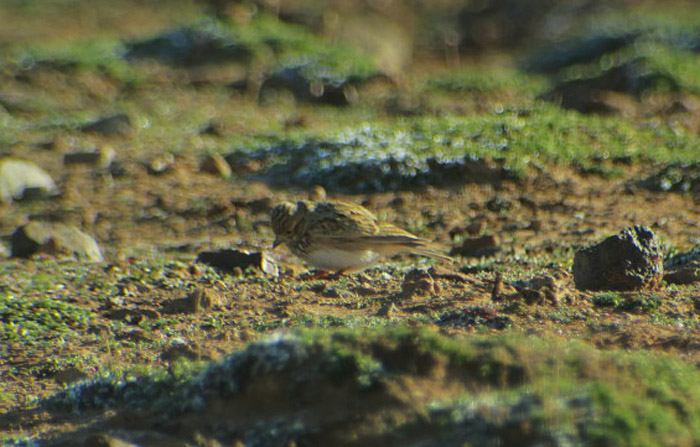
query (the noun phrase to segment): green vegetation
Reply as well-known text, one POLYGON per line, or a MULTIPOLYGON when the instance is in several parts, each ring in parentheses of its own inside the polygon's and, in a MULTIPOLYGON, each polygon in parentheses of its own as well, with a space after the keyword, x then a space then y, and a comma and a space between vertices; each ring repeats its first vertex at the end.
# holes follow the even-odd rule
POLYGON ((620 312, 637 312, 648 313, 659 309, 663 303, 663 298, 656 294, 625 294, 624 296, 615 292, 603 292, 596 294, 593 298, 593 304, 600 307, 611 307, 620 312))
MULTIPOLYGON (((413 377, 417 380, 447 371, 460 385, 464 393, 449 400, 434 400, 428 390, 407 388, 407 392, 416 393, 416 400, 401 406, 402 417, 391 427, 395 435, 405 436, 419 417, 424 423, 440 426, 446 436, 466 423, 502 428, 516 420, 532 420, 533 436, 552 439, 564 433, 580 442, 601 445, 634 445, 691 444, 700 440, 700 395, 697 369, 671 358, 645 353, 601 352, 581 344, 528 337, 474 337, 464 340, 456 340, 428 332, 399 328, 379 331, 355 330, 305 331, 256 343, 199 373, 199 368, 181 368, 179 373, 148 375, 127 380, 102 379, 77 385, 45 401, 46 408, 82 410, 94 408, 140 408, 150 414, 159 407, 186 420, 191 411, 206 412, 208 399, 225 399, 235 408, 237 396, 260 380, 276 388, 276 381, 301 374, 308 379, 294 393, 308 387, 325 387, 327 382, 347 390, 362 403, 363 396, 352 390, 373 389, 389 398, 392 383, 413 377), (498 408, 499 417, 483 411, 483 406, 498 408)), ((363 412, 367 417, 383 408, 376 401, 363 412)), ((304 429, 313 430, 313 421, 305 421, 304 429)), ((276 398, 284 402, 288 397, 283 391, 276 398)), ((495 434, 479 433, 487 439, 495 434)))
POLYGON ((427 88, 450 93, 487 93, 497 94, 510 93, 527 97, 534 97, 544 92, 547 84, 544 78, 526 74, 513 68, 499 66, 491 68, 482 67, 465 69, 435 76, 427 80, 427 88))
POLYGON ((692 3, 658 9, 615 2, 601 9, 532 2, 539 15, 516 24, 510 43, 505 23, 510 12, 499 2, 322 2, 127 0, 0 1, 0 151, 44 167, 58 185, 58 196, 1 203, 2 256, 16 227, 29 219, 69 222, 80 226, 104 248, 106 262, 92 265, 54 253, 50 242, 33 258, 0 262, 0 444, 69 443, 106 426, 127 432, 133 419, 147 428, 142 439, 161 439, 177 417, 178 436, 199 445, 316 445, 317 436, 329 436, 322 445, 368 444, 427 445, 435 435, 445 445, 700 445, 698 284, 662 284, 654 291, 600 293, 577 291, 570 273, 574 252, 624 225, 649 224, 672 249, 665 267, 686 264, 697 256, 695 215, 700 183, 700 7, 692 3), (440 250, 479 248, 478 236, 495 235, 488 258, 456 257, 454 264, 401 256, 357 274, 317 279, 284 248, 267 253, 280 267, 280 276, 266 276, 254 265, 227 274, 194 262, 198 252, 225 247, 267 251, 273 238, 268 212, 276 201, 325 196, 364 204, 380 217, 437 244, 440 250), (394 27, 397 44, 370 55, 366 41, 396 42, 384 34, 369 35, 343 28, 355 21, 394 27), (124 133, 85 126, 117 112, 129 117, 124 133), (115 157, 111 167, 64 156, 104 150, 115 157), (202 163, 211 154, 224 155, 221 164, 202 163), (261 403, 263 411, 251 417, 238 418, 261 403), (515 287, 541 280, 545 289, 515 287), (152 170, 154 156, 166 169, 152 170))
POLYGON ((132 85, 148 81, 146 72, 133 63, 133 59, 160 59, 175 65, 208 63, 206 59, 198 60, 196 52, 206 50, 221 59, 216 62, 238 62, 270 71, 298 64, 312 63, 303 73, 310 80, 324 76, 349 77, 364 79, 376 73, 376 69, 360 52, 340 46, 333 46, 315 36, 302 27, 285 23, 262 12, 256 15, 247 23, 237 24, 212 18, 202 19, 188 26, 166 32, 150 39, 129 41, 114 37, 106 36, 70 42, 26 43, 15 47, 10 58, 4 61, 0 68, 23 70, 42 64, 64 69, 97 71, 132 85))
POLYGON ((0 341, 4 342, 21 340, 27 343, 31 343, 61 337, 77 336, 76 332, 88 328, 91 318, 91 313, 83 308, 49 296, 36 299, 19 297, 11 294, 1 294, 0 299, 0 341))
POLYGON ((583 115, 562 110, 552 105, 538 103, 527 109, 505 110, 474 116, 405 119, 387 124, 375 124, 342 131, 331 137, 318 136, 299 142, 289 142, 239 152, 235 157, 264 161, 267 175, 272 179, 283 179, 287 182, 307 186, 319 184, 336 191, 359 192, 392 190, 426 184, 484 180, 489 177, 514 179, 525 175, 528 169, 542 169, 545 164, 566 164, 577 162, 591 165, 596 161, 622 159, 635 161, 650 160, 660 162, 691 161, 700 148, 700 139, 689 132, 675 131, 659 126, 638 126, 622 120, 583 115))

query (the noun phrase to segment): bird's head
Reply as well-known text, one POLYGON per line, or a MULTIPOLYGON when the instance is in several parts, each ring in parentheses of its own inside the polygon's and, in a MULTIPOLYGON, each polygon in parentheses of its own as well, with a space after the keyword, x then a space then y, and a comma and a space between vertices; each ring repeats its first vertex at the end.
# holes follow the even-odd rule
POLYGON ((300 201, 296 204, 289 202, 283 202, 275 206, 272 210, 270 215, 271 219, 271 226, 276 238, 273 244, 273 248, 285 243, 292 241, 303 230, 304 222, 308 209, 305 203, 300 201))

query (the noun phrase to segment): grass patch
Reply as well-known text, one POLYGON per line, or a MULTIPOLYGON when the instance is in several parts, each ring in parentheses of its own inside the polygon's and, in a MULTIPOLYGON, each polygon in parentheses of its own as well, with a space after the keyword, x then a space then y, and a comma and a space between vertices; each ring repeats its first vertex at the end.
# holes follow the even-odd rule
MULTIPOLYGON (((385 124, 368 125, 339 132, 331 136, 321 136, 263 146, 253 150, 237 150, 232 157, 237 160, 248 158, 263 163, 263 174, 274 181, 308 186, 321 185, 330 190, 349 192, 365 192, 403 189, 421 185, 451 182, 475 182, 506 178, 516 179, 526 174, 529 169, 543 169, 546 164, 577 164, 585 166, 598 163, 602 159, 650 160, 659 162, 690 161, 700 149, 700 140, 690 132, 674 131, 663 126, 639 126, 620 119, 585 116, 575 112, 563 111, 552 105, 538 103, 528 110, 509 110, 476 116, 458 117, 424 117, 385 124)), ((619 172, 612 170, 605 175, 618 176, 619 172)))
MULTIPOLYGON (((579 442, 600 445, 673 445, 697 443, 700 439, 700 378, 696 369, 677 360, 647 353, 602 352, 583 344, 526 337, 473 337, 457 340, 428 332, 401 328, 378 330, 316 330, 278 336, 253 344, 204 370, 184 368, 182 373, 158 373, 127 379, 102 379, 74 386, 44 401, 46 407, 52 409, 69 408, 80 411, 91 408, 118 408, 125 405, 132 409, 145 404, 148 412, 158 408, 167 408, 171 416, 185 417, 191 411, 204 412, 210 399, 229 400, 235 406, 235 398, 259 380, 266 381, 268 390, 275 380, 287 381, 287 374, 302 374, 305 379, 293 387, 280 387, 266 399, 287 399, 287 393, 299 393, 308 386, 324 387, 327 381, 337 389, 374 390, 372 410, 366 412, 382 411, 381 395, 391 396, 392 383, 409 377, 429 379, 433 371, 443 365, 454 382, 469 392, 439 404, 428 397, 400 405, 404 416, 392 424, 392 437, 410 432, 416 413, 420 414, 422 423, 437 426, 445 436, 464 426, 489 426, 492 434, 523 418, 538 422, 530 427, 538 437, 550 438, 562 432, 568 433, 579 442), (476 413, 476 402, 489 402, 490 411, 476 413)), ((362 392, 351 398, 363 400, 362 392)))
POLYGON ((507 92, 519 95, 534 97, 546 90, 547 83, 542 77, 529 75, 509 67, 498 66, 490 68, 483 67, 462 69, 458 71, 441 74, 430 78, 426 81, 428 90, 440 91, 450 93, 500 93, 507 92))

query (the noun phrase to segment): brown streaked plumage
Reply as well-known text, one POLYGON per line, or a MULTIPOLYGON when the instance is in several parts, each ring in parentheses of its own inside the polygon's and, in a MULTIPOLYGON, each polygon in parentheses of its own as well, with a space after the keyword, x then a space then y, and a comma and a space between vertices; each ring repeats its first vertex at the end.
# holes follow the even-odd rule
POLYGON ((406 251, 451 262, 451 258, 441 253, 428 241, 418 237, 392 224, 380 221, 368 210, 360 205, 337 201, 300 201, 295 204, 288 202, 284 202, 274 207, 271 213, 271 224, 276 237, 274 245, 287 244, 294 254, 318 269, 341 272, 360 270, 370 266, 382 258, 406 251))

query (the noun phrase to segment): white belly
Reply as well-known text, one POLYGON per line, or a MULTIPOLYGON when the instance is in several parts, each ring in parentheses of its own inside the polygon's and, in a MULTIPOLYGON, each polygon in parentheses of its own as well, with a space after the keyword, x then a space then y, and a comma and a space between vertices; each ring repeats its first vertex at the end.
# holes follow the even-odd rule
POLYGON ((337 249, 326 249, 310 252, 306 260, 316 268, 329 271, 350 271, 363 269, 372 265, 381 257, 379 253, 371 250, 367 250, 349 251, 337 249))

